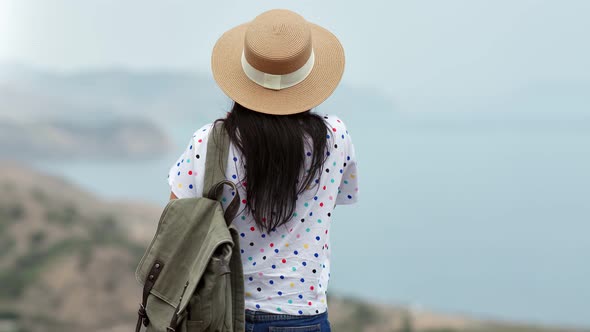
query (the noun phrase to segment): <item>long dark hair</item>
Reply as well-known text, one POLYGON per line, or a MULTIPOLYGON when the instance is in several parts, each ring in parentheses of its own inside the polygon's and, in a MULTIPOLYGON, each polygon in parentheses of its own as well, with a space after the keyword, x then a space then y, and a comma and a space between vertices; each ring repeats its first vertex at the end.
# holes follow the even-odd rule
POLYGON ((288 115, 272 115, 253 111, 234 101, 233 107, 225 119, 218 119, 214 122, 223 122, 231 141, 244 157, 245 176, 238 181, 245 183, 247 200, 246 207, 252 215, 259 229, 268 233, 289 221, 293 216, 298 196, 309 188, 313 188, 323 171, 324 162, 329 154, 327 141, 328 127, 323 117, 310 111, 288 115), (306 169, 306 158, 311 158, 310 168, 306 169), (306 141, 306 137, 311 138, 311 147, 306 141))

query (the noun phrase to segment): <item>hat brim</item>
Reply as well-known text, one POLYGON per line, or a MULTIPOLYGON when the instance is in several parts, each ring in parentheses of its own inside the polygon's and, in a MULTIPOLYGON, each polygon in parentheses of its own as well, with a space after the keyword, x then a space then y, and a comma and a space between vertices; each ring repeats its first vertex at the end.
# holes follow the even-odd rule
POLYGON ((309 75, 301 82, 291 87, 279 90, 273 90, 265 88, 250 80, 242 69, 241 58, 244 45, 244 37, 249 23, 245 23, 231 29, 223 34, 216 43, 212 51, 211 64, 213 77, 223 92, 233 100, 249 109, 259 112, 277 115, 285 115, 303 112, 311 109, 319 105, 331 95, 338 85, 344 72, 345 60, 343 47, 337 38, 329 31, 311 22, 312 42, 315 58, 315 63, 309 75))

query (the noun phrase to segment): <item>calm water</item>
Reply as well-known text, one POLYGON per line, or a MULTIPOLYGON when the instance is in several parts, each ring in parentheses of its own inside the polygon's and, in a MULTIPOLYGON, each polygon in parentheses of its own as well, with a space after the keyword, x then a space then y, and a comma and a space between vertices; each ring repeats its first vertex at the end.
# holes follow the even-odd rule
MULTIPOLYGON (((383 125, 378 128, 350 123, 357 130, 352 133, 359 159, 360 201, 357 206, 344 206, 336 208, 333 229, 333 259, 330 292, 354 295, 385 302, 409 304, 447 312, 468 313, 483 317, 550 323, 590 326, 590 148, 590 135, 583 132, 499 131, 473 131, 389 130, 383 125), (381 129, 377 137, 374 129, 381 129)), ((64 176, 92 191, 110 198, 134 197, 164 206, 169 194, 166 179, 168 170, 200 124, 175 127, 173 134, 178 145, 177 153, 149 162, 74 162, 37 165, 40 169, 64 176)))

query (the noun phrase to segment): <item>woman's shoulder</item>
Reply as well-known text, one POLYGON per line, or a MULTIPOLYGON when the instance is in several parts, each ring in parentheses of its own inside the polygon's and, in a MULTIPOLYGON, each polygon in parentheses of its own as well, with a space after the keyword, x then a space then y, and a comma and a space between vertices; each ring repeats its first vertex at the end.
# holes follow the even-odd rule
POLYGON ((338 137, 347 141, 352 144, 350 135, 347 126, 341 116, 334 114, 327 114, 323 113, 322 115, 325 121, 329 127, 329 131, 331 132, 332 136, 338 137))
POLYGON ((334 129, 342 131, 347 131, 347 127, 344 121, 341 116, 335 114, 319 113, 318 114, 322 116, 326 122, 331 128, 334 132, 334 129))
POLYGON ((194 131, 193 133, 193 137, 196 137, 207 136, 209 132, 213 125, 213 122, 210 122, 203 125, 199 128, 194 131))
POLYGON ((209 134, 213 126, 213 122, 210 122, 203 125, 199 128, 195 130, 194 131, 192 135, 192 139, 194 143, 206 143, 208 139, 209 134))

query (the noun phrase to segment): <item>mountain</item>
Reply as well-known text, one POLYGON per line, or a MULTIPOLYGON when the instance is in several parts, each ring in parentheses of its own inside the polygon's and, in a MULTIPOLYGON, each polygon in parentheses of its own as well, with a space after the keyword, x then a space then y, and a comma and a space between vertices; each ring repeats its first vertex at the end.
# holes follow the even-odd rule
MULTIPOLYGON (((357 127, 371 128, 367 123, 372 122, 381 129, 385 123, 391 129, 402 130, 415 129, 461 131, 504 130, 521 131, 565 131, 578 130, 587 131, 590 127, 590 118, 586 111, 590 101, 588 92, 590 82, 571 80, 534 80, 516 90, 501 95, 477 96, 451 99, 427 95, 413 98, 407 97, 397 100, 372 87, 359 87, 343 83, 324 103, 316 108, 322 112, 339 114, 350 121, 365 124, 357 127)), ((216 85, 210 73, 192 71, 142 71, 119 67, 90 69, 81 71, 59 72, 15 64, 0 64, 0 83, 12 89, 29 93, 41 101, 52 99, 84 106, 78 113, 98 108, 104 113, 106 109, 118 116, 128 115, 136 118, 147 119, 161 126, 183 119, 201 121, 210 120, 211 114, 222 114, 230 109, 231 102, 216 85)), ((65 109, 58 113, 70 115, 70 111, 65 109)), ((5 115, 6 110, 0 107, 0 116, 5 115)), ((27 103, 35 103, 35 99, 27 98, 27 103)), ((4 97, 0 93, 0 102, 4 97)))
MULTIPOLYGON (((141 289, 134 277, 135 268, 154 231, 162 209, 141 202, 123 201, 109 201, 83 191, 63 179, 40 173, 14 162, 2 162, 0 166, 0 286, 0 331, 9 332, 130 331, 133 327, 141 289)), ((535 328, 530 326, 484 321, 458 316, 440 314, 398 306, 371 303, 358 299, 330 294, 329 317, 334 330, 339 332, 446 331, 566 331, 566 329, 535 328)))
MULTIPOLYGON (((195 129, 228 111, 232 103, 215 84, 210 74, 186 71, 135 71, 124 68, 107 68, 68 72, 56 72, 14 64, 0 65, 0 124, 4 123, 1 150, 20 157, 32 154, 68 158, 94 158, 98 156, 111 159, 124 157, 133 158, 148 158, 160 155, 170 149, 171 136, 178 132, 178 128, 188 124, 195 129), (8 120, 20 120, 19 124, 8 120)), ((395 131, 467 133, 489 132, 526 134, 531 133, 584 133, 590 131, 590 118, 586 110, 590 100, 587 93, 590 83, 583 81, 536 81, 522 88, 500 96, 467 96, 459 101, 425 95, 422 99, 404 99, 407 103, 401 103, 370 87, 354 87, 343 83, 316 111, 337 114, 355 128, 354 136, 371 140, 381 132, 395 131)))
MULTIPOLYGON (((180 117, 198 113, 209 113, 219 111, 228 105, 219 102, 221 95, 212 79, 200 73, 188 72, 148 71, 134 71, 123 68, 111 68, 90 70, 75 72, 55 72, 21 66, 14 66, 0 65, 0 84, 41 97, 63 100, 76 105, 86 106, 87 109, 100 108, 114 111, 118 115, 129 115, 136 118, 147 119, 155 123, 160 123, 172 117, 180 117)), ((64 111, 60 114, 70 114, 64 111)), ((4 112, 0 108, 0 115, 4 112)))
POLYGON ((77 105, 66 99, 35 94, 30 91, 6 85, 0 85, 0 150, 3 158, 26 160, 32 156, 47 159, 94 159, 152 159, 170 150, 173 145, 167 135, 149 119, 133 117, 125 114, 117 114, 116 111, 100 105, 77 105))

